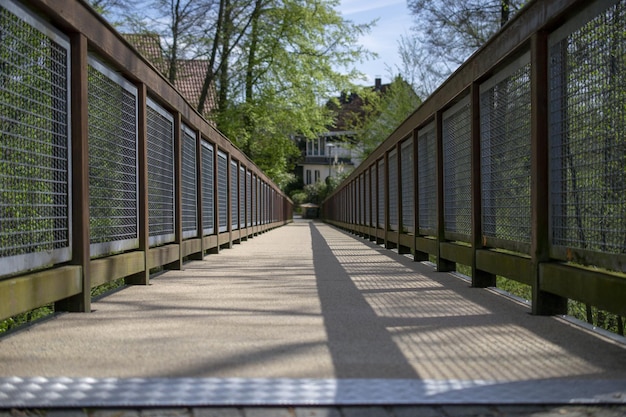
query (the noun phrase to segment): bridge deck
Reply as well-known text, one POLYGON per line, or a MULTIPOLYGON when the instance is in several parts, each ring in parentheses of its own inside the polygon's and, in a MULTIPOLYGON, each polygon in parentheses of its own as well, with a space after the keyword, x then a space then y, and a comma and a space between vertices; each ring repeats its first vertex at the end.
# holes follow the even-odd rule
POLYGON ((16 406, 249 405, 307 404, 515 404, 586 402, 626 403, 626 350, 624 345, 572 325, 560 318, 531 316, 527 307, 489 290, 469 288, 468 283, 450 274, 434 272, 432 268, 321 223, 300 220, 198 261, 187 263, 183 271, 168 271, 153 279, 149 287, 131 286, 95 302, 92 314, 65 314, 0 339, 0 407, 16 406))

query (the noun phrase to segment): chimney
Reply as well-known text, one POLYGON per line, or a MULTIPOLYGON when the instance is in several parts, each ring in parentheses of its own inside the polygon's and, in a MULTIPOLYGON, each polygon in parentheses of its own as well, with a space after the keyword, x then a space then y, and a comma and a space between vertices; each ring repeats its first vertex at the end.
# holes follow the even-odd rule
POLYGON ((376 78, 375 79, 375 91, 377 91, 381 89, 381 84, 382 86, 381 80, 382 79, 378 77, 376 78))

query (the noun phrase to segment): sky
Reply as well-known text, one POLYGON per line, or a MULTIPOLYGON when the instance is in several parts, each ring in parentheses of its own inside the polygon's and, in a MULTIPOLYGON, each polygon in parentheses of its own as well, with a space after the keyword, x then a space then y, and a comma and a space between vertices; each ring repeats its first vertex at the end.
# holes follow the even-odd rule
POLYGON ((401 35, 408 34, 413 23, 407 7, 406 0, 341 0, 339 10, 344 18, 358 24, 365 23, 378 19, 376 24, 369 33, 360 39, 362 45, 369 50, 378 54, 378 58, 364 62, 359 70, 366 75, 367 79, 363 85, 373 85, 375 78, 381 78, 383 83, 391 82, 391 76, 398 73, 397 66, 400 66, 400 58, 398 52, 398 41, 401 35), (389 68, 393 70, 391 74, 389 68))

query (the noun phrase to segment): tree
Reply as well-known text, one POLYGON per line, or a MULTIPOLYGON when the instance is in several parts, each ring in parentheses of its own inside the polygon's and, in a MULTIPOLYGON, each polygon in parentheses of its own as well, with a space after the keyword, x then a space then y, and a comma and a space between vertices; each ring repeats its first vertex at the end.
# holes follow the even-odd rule
POLYGON ((356 115, 353 119, 353 125, 356 132, 357 147, 362 151, 361 158, 364 159, 375 149, 414 111, 421 102, 411 85, 400 76, 396 76, 392 82, 382 91, 375 91, 371 89, 363 89, 358 93, 363 102, 362 111, 362 116, 356 115))
POLYGON ((418 82, 425 81, 422 85, 416 88, 422 94, 431 92, 476 50, 480 47, 523 6, 525 0, 408 0, 408 6, 415 19, 414 36, 403 36, 398 48, 403 61, 403 70, 408 80, 413 80, 417 74, 418 82))
POLYGON ((213 87, 217 98, 217 110, 212 114, 218 128, 248 155, 278 183, 284 185, 292 179, 291 171, 299 154, 291 136, 314 137, 332 123, 331 115, 320 104, 324 98, 350 87, 352 81, 361 75, 353 68, 369 54, 357 44, 358 37, 369 30, 369 25, 357 25, 343 19, 336 9, 339 0, 137 0, 148 6, 151 15, 138 18, 138 30, 157 32, 167 44, 164 49, 170 64, 168 74, 171 82, 176 78, 175 60, 191 57, 208 61, 197 110, 204 115, 213 87))
POLYGON ((367 51, 355 45, 358 37, 369 29, 369 25, 356 25, 344 20, 334 8, 336 0, 255 0, 251 6, 249 26, 225 68, 228 76, 222 75, 229 85, 218 84, 218 91, 227 98, 219 103, 218 127, 276 181, 283 186, 293 179, 292 169, 300 153, 291 137, 295 134, 311 138, 315 137, 332 123, 332 116, 320 103, 321 99, 347 87, 358 74, 351 66, 367 55, 367 51), (344 67, 345 74, 335 69, 344 67))

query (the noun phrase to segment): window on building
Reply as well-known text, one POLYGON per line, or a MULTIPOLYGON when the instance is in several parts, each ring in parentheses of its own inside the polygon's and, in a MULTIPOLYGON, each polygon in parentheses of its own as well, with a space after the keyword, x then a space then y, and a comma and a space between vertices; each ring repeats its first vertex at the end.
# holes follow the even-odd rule
POLYGON ((306 177, 305 184, 308 185, 312 183, 311 178, 311 170, 306 170, 306 177))
POLYGON ((320 172, 319 170, 315 170, 315 182, 321 181, 320 180, 320 172))

